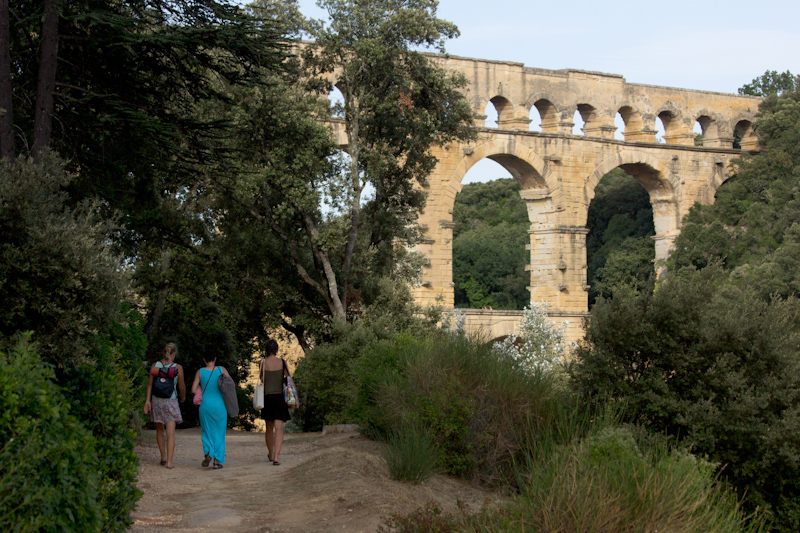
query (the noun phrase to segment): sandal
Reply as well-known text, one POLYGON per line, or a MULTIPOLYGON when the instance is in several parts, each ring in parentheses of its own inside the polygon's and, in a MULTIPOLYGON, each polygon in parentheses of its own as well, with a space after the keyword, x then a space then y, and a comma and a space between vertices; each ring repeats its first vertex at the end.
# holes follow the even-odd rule
POLYGON ((220 463, 215 459, 214 462, 213 469, 219 469, 223 468, 224 465, 220 463))
POLYGON ((202 463, 202 467, 208 467, 211 460, 210 454, 208 453, 207 453, 202 463))
POLYGON ((166 460, 161 460, 160 462, 160 466, 166 466, 167 463, 166 460))
POLYGON ((273 465, 275 466, 279 466, 281 463, 278 461, 273 461, 273 465))

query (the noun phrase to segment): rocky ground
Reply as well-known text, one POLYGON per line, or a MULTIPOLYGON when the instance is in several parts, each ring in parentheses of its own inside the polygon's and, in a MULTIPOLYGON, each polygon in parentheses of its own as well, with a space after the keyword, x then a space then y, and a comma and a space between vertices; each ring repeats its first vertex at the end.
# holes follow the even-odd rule
POLYGON ((425 484, 413 485, 391 480, 377 444, 356 433, 339 433, 326 435, 311 433, 287 435, 278 467, 268 461, 263 433, 252 433, 229 430, 226 442, 226 461, 224 469, 214 470, 200 466, 203 456, 199 429, 177 430, 174 470, 159 466, 160 456, 153 431, 145 431, 136 448, 140 461, 138 486, 144 493, 133 516, 134 524, 131 531, 135 533, 224 531, 229 532, 321 532, 325 531, 374 532, 391 513, 407 513, 434 500, 441 508, 451 510, 458 500, 477 510, 488 500, 497 499, 496 495, 466 483, 443 476, 435 476, 425 484))

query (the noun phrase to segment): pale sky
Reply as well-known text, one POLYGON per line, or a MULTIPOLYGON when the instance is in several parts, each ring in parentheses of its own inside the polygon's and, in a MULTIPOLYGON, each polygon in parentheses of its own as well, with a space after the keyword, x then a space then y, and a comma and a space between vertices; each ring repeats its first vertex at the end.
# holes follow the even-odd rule
MULTIPOLYGON (((461 36, 447 43, 446 48, 449 54, 476 58, 520 62, 530 67, 557 69, 568 68, 621 74, 628 82, 731 93, 767 70, 800 72, 800 0, 766 0, 746 2, 739 0, 675 0, 655 2, 646 0, 562 0, 558 1, 512 0, 440 0, 438 16, 456 24, 461 32, 461 36)), ((323 13, 315 6, 315 0, 300 0, 301 9, 306 16, 321 18, 323 13)), ((471 176, 473 168, 465 181, 485 180, 471 176)))

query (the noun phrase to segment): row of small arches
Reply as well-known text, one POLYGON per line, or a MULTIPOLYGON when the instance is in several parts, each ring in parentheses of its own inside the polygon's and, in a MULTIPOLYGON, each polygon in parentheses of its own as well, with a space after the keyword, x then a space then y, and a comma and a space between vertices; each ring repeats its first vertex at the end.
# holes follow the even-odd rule
MULTIPOLYGON (((615 114, 613 128, 605 127, 597 109, 587 103, 577 105, 572 118, 572 135, 578 135, 613 138, 619 140, 647 141, 650 135, 656 143, 679 144, 690 144, 676 138, 680 122, 673 111, 663 111, 656 116, 653 124, 647 125, 638 111, 629 106, 622 106, 615 114)), ((731 124, 720 124, 720 120, 705 114, 699 114, 694 121, 692 131, 694 138, 690 140, 697 146, 710 146, 728 148, 755 148, 755 140, 750 119, 740 119, 731 124), (722 138, 725 131, 731 132, 728 139, 722 138), (717 141, 712 143, 707 140, 717 141)), ((530 107, 528 131, 558 133, 560 116, 555 105, 543 98, 530 107)), ((506 99, 498 96, 487 102, 484 112, 485 118, 484 126, 488 128, 497 128, 510 117, 512 104, 506 99)))
MULTIPOLYGON (((485 119, 483 125, 488 128, 523 129, 535 132, 558 133, 610 138, 622 141, 639 141, 672 144, 685 144, 718 148, 755 149, 756 143, 751 121, 746 119, 737 120, 731 124, 726 124, 708 114, 700 114, 695 118, 691 132, 681 127, 681 122, 673 111, 663 111, 656 116, 652 124, 646 124, 639 112, 630 106, 623 106, 616 112, 612 128, 607 117, 602 117, 598 110, 588 104, 578 104, 573 114, 571 131, 563 131, 562 118, 555 105, 544 99, 539 100, 530 107, 527 128, 518 121, 510 128, 505 127, 509 119, 513 122, 512 105, 505 97, 497 96, 488 101, 484 110, 485 119)), ((332 104, 343 102, 342 94, 335 86, 328 97, 332 104)))

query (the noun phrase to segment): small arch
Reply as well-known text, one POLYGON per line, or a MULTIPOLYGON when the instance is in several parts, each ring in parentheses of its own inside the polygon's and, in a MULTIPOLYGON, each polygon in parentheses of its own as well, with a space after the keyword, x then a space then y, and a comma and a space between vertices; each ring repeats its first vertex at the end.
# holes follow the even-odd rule
POLYGON ((717 121, 709 115, 703 114, 698 116, 693 127, 693 131, 697 134, 700 136, 695 138, 695 146, 705 146, 710 139, 719 139, 719 129, 717 121), (698 126, 700 131, 698 133, 698 126))
POLYGON ((752 122, 748 120, 739 120, 734 127, 734 141, 733 148, 748 150, 754 150, 757 146, 757 138, 754 133, 753 129, 752 122))
POLYGON ((624 106, 619 109, 618 113, 622 118, 624 125, 623 137, 627 140, 634 137, 636 134, 641 133, 644 128, 643 122, 640 114, 637 110, 630 106, 624 106))
MULTIPOLYGON (((598 125, 598 114, 596 108, 589 104, 578 104, 574 117, 575 125, 573 129, 573 134, 586 135, 586 132, 593 133, 595 132, 598 125), (579 129, 580 133, 575 132, 576 128, 579 129)), ((595 137, 600 135, 591 135, 595 137)))
POLYGON ((486 110, 487 119, 486 123, 486 127, 498 127, 498 124, 505 120, 511 119, 513 114, 512 107, 513 107, 510 101, 504 97, 500 96, 495 96, 487 103, 486 110), (496 113, 496 119, 494 125, 490 125, 490 105, 493 107, 496 113))
POLYGON ((332 116, 336 118, 344 118, 345 114, 344 109, 344 97, 341 89, 334 84, 328 95, 328 99, 332 116))
POLYGON ((623 117, 618 111, 615 115, 614 124, 615 128, 614 135, 614 139, 623 141, 625 140, 624 133, 625 127, 625 123, 623 117))
MULTIPOLYGON (((664 142, 667 144, 677 144, 678 140, 676 136, 679 125, 677 118, 677 114, 669 110, 664 110, 657 115, 656 122, 656 131, 658 132, 659 121, 662 127, 662 131, 661 135, 663 140, 660 142, 664 142)), ((658 133, 657 135, 657 143, 658 141, 658 133)))
POLYGON ((665 135, 666 129, 662 120, 660 117, 656 117, 655 121, 656 143, 666 143, 665 139, 665 135))
POLYGON ((530 124, 529 127, 529 131, 539 132, 543 132, 542 125, 542 118, 540 113, 536 106, 532 106, 529 113, 530 124))
MULTIPOLYGON (((536 100, 532 107, 536 109, 541 120, 541 131, 548 133, 557 133, 558 131, 559 115, 556 106, 549 100, 543 98, 536 100)), ((531 112, 533 113, 533 108, 531 112)))

